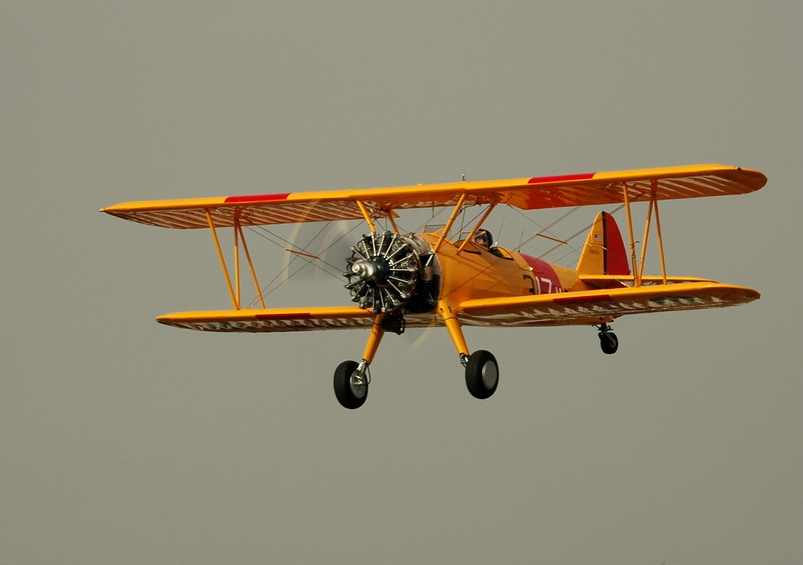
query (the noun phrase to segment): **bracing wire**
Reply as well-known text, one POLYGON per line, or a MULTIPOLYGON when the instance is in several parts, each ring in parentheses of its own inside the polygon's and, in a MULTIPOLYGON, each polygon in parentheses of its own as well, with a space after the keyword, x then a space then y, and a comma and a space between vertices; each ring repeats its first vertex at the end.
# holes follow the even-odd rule
POLYGON ((548 233, 550 229, 574 213, 582 207, 576 206, 565 213, 547 226, 543 227, 539 224, 521 212, 520 210, 513 208, 517 213, 528 220, 539 228, 539 231, 526 240, 520 243, 516 250, 519 251, 525 245, 540 235, 548 233))
MULTIPOLYGON (((320 256, 310 257, 295 254, 287 263, 262 289, 262 296, 266 297, 288 282, 294 276, 307 266, 317 261, 330 268, 321 267, 322 271, 340 281, 342 277, 341 268, 327 261, 320 256), (287 274, 292 265, 298 259, 304 261, 303 265, 294 272, 287 274), (276 280, 286 274, 288 275, 278 284, 273 286, 276 280)), ((285 245, 294 246, 292 242, 262 226, 247 226, 250 231, 283 249, 285 245)), ((319 252, 323 255, 349 235, 362 224, 356 222, 353 227, 332 242, 319 252)), ((328 221, 311 240, 300 251, 304 251, 333 223, 328 221)), ((252 307, 259 298, 254 298, 248 306, 252 307)))
MULTIPOLYGON (((594 224, 592 222, 566 239, 566 244, 567 244, 579 236, 587 233, 594 224)), ((564 243, 558 243, 539 256, 539 258, 543 258, 547 255, 564 245, 564 243)), ((571 250, 559 258, 557 261, 562 261, 565 257, 578 252, 577 248, 570 246, 571 250)), ((610 214, 614 214, 624 208, 624 203, 613 210, 610 214)), ((569 214, 567 213, 557 221, 550 224, 550 227, 567 216, 569 214)))

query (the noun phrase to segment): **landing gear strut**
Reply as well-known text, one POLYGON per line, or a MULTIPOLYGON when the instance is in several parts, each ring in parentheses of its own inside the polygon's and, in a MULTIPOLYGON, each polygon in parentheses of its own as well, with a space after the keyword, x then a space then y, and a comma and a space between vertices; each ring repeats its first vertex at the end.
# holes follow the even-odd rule
POLYGON ((619 344, 617 336, 611 330, 610 326, 605 323, 598 326, 599 331, 598 336, 600 340, 600 344, 602 351, 606 354, 614 354, 618 349, 619 344))
POLYGON ((469 351, 463 334, 461 326, 448 302, 441 300, 438 307, 439 312, 458 352, 460 360, 465 368, 466 385, 471 395, 478 399, 486 399, 493 395, 497 388, 499 379, 499 371, 498 364, 494 356, 489 351, 479 350, 469 355, 469 351))
POLYGON ((373 360, 385 331, 382 326, 387 315, 379 314, 375 318, 367 344, 360 362, 350 361, 345 361, 338 366, 334 375, 334 389, 336 397, 343 407, 350 409, 360 408, 366 401, 371 378, 369 366, 373 360))

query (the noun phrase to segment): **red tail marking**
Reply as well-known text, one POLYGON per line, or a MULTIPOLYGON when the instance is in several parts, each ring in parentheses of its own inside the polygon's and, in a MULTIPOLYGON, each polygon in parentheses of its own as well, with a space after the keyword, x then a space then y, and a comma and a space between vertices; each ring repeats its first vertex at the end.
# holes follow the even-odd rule
POLYGON ((605 257, 605 274, 616 275, 630 275, 630 268, 623 240, 615 220, 611 214, 604 213, 605 229, 605 236, 606 240, 604 244, 606 248, 605 257))

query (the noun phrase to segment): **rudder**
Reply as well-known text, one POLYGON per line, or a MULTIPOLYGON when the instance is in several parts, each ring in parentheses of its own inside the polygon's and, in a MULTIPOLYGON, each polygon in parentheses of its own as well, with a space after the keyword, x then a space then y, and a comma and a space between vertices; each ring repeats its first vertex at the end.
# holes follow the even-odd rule
POLYGON ((630 269, 623 240, 617 224, 612 215, 603 211, 598 214, 587 237, 584 247, 577 265, 577 271, 584 274, 617 275, 630 275, 630 269))

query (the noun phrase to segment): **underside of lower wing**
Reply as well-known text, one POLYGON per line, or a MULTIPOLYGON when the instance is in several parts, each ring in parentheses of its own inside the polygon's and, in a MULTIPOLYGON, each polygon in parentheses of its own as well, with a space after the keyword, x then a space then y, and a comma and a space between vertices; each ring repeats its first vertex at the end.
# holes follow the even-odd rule
POLYGON ((522 327, 532 326, 605 323, 623 315, 645 313, 705 309, 740 305, 758 299, 761 294, 750 288, 710 282, 702 283, 687 283, 575 292, 529 296, 470 300, 463 302, 458 309, 458 318, 464 325, 522 327))
MULTIPOLYGON (((275 309, 256 309, 180 312, 162 315, 156 319, 159 323, 176 327, 203 331, 224 332, 265 332, 269 333, 282 332, 336 330, 371 328, 375 321, 376 316, 370 312, 358 307, 346 306, 342 307, 322 307, 275 309)), ((426 327, 435 322, 433 313, 405 316, 406 327, 426 327)))

